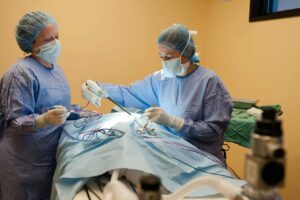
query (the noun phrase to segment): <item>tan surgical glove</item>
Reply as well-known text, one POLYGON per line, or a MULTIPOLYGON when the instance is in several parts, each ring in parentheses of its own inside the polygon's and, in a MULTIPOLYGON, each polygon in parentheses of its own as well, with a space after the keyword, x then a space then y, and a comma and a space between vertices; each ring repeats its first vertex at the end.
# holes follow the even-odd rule
POLYGON ((161 108, 159 107, 151 107, 147 109, 146 109, 143 115, 144 116, 148 118, 150 122, 154 122, 162 125, 170 127, 176 130, 180 130, 183 126, 184 122, 184 119, 171 115, 170 115, 161 108))
POLYGON ((45 128, 52 125, 59 125, 63 124, 66 120, 69 114, 68 110, 65 107, 61 106, 56 106, 54 109, 50 110, 43 114, 37 116, 35 121, 36 123, 36 127, 39 128, 45 128))

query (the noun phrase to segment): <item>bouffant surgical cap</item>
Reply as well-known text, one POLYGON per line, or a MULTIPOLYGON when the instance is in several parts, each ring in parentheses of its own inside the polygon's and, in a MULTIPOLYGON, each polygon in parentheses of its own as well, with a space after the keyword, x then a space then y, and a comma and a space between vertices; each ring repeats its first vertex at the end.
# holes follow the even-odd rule
POLYGON ((18 23, 16 27, 16 31, 15 36, 18 44, 21 49, 22 50, 27 53, 32 51, 32 45, 34 42, 39 33, 49 24, 53 24, 57 27, 57 23, 56 21, 53 17, 48 15, 45 13, 38 11, 34 11, 36 12, 31 12, 24 15, 20 21, 18 23))
POLYGON ((196 50, 193 38, 192 37, 192 33, 194 32, 189 31, 188 28, 180 24, 175 24, 168 27, 161 32, 157 40, 157 43, 171 49, 179 52, 188 59, 193 62, 199 62, 199 57, 195 54, 196 50))

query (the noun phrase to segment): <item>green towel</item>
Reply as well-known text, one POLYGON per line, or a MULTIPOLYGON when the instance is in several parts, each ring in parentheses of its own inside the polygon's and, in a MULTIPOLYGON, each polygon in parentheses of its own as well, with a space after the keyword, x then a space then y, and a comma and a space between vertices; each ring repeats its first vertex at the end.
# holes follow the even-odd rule
POLYGON ((225 132, 225 141, 229 142, 233 142, 238 144, 244 147, 250 148, 251 146, 251 134, 254 132, 256 124, 256 119, 253 115, 248 114, 246 109, 240 109, 234 108, 231 117, 229 125, 226 131, 225 132))

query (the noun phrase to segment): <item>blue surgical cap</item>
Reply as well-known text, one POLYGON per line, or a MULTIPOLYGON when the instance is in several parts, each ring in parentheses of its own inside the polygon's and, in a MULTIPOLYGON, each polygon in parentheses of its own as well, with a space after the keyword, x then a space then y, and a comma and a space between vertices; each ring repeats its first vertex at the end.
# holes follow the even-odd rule
POLYGON ((188 28, 180 24, 175 24, 168 27, 161 32, 157 40, 157 43, 171 49, 179 52, 183 55, 188 59, 193 62, 199 62, 199 58, 195 53, 196 51, 194 41, 191 34, 188 29, 188 28), (188 46, 185 48, 186 44, 188 46))
POLYGON ((36 12, 31 12, 24 15, 20 21, 18 23, 16 27, 16 31, 15 36, 18 44, 21 49, 22 50, 27 53, 32 51, 32 45, 34 42, 39 33, 49 24, 53 24, 57 27, 57 23, 56 21, 53 17, 48 15, 45 13, 38 11, 34 11, 36 12))

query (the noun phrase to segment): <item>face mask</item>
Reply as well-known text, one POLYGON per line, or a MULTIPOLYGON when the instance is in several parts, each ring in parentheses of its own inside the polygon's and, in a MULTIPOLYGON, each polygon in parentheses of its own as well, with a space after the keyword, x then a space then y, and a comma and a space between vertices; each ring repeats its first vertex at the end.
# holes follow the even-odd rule
POLYGON ((176 76, 181 70, 181 63, 180 58, 176 58, 171 60, 166 61, 162 61, 163 69, 163 75, 168 78, 171 78, 176 76))
POLYGON ((56 39, 52 41, 45 44, 40 47, 39 46, 40 52, 36 55, 40 58, 44 60, 49 63, 53 64, 57 62, 56 61, 59 55, 60 55, 61 49, 61 45, 59 40, 56 39))
POLYGON ((183 76, 186 75, 186 72, 189 66, 190 62, 185 63, 180 65, 180 71, 175 75, 179 76, 183 76))
POLYGON ((166 61, 162 61, 163 69, 163 75, 168 78, 171 78, 176 76, 182 76, 186 75, 186 72, 190 63, 191 62, 184 63, 186 64, 181 64, 181 57, 166 61))

